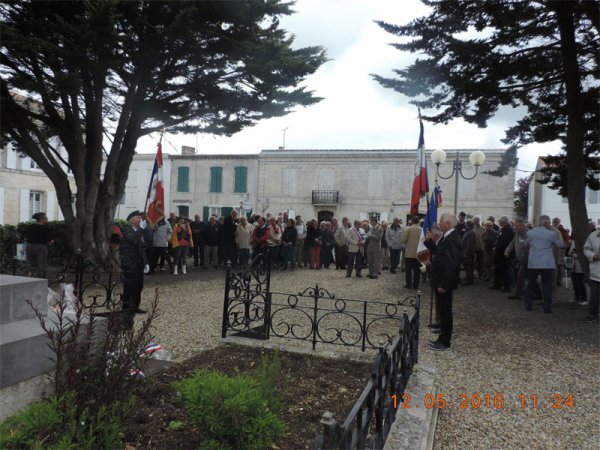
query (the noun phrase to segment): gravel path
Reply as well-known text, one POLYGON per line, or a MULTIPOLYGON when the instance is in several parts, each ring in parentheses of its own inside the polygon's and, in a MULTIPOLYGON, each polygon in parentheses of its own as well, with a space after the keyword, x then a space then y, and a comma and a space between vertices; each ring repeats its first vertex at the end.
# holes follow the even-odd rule
MULTIPOLYGON (((487 282, 459 289, 455 294, 453 347, 450 352, 433 353, 427 348, 427 341, 434 337, 427 329, 429 314, 429 287, 423 286, 425 300, 421 319, 420 362, 436 367, 437 394, 442 394, 447 403, 439 412, 434 448, 489 448, 516 449, 520 448, 561 449, 600 448, 600 337, 598 325, 583 322, 587 309, 565 301, 572 297, 572 291, 560 288, 553 314, 543 314, 538 304, 532 312, 526 312, 520 301, 507 300, 505 294, 487 289, 487 282), (494 399, 500 401, 500 394, 505 402, 502 407, 494 407, 494 399), (560 398, 563 402, 560 410, 551 406, 560 398), (572 393, 573 407, 566 405, 568 395, 572 393), (476 409, 477 399, 474 394, 481 396, 481 405, 476 409), (533 408, 532 397, 536 395, 537 408, 533 408)), ((220 342, 224 281, 224 271, 191 269, 187 275, 174 276, 162 273, 147 278, 142 308, 147 304, 156 286, 160 289, 160 316, 155 322, 155 334, 159 342, 172 351, 175 360, 182 360, 204 349, 215 347, 220 342)), ((297 270, 293 273, 274 271, 271 280, 272 291, 295 292, 317 283, 339 297, 392 301, 415 292, 402 289, 405 274, 384 272, 378 280, 346 278, 343 271, 329 270, 297 270)))

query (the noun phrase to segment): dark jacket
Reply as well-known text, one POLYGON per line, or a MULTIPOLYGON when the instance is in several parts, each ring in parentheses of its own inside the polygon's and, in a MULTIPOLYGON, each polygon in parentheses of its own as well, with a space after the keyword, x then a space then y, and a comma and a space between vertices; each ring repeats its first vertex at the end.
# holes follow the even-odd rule
POLYGON ((455 228, 458 231, 459 235, 461 238, 462 239, 467 230, 465 221, 462 223, 458 222, 455 228))
POLYGON ((431 287, 434 289, 440 287, 446 290, 452 290, 457 288, 459 279, 460 264, 462 255, 462 242, 459 234, 455 229, 447 236, 440 239, 435 247, 430 247, 433 252, 433 257, 431 265, 431 287))
POLYGON ((477 238, 476 231, 472 228, 466 231, 462 238, 463 256, 466 258, 470 258, 474 256, 476 245, 477 238))
POLYGON ((483 233, 482 237, 482 241, 484 250, 491 251, 493 248, 496 242, 498 234, 493 228, 488 230, 487 230, 483 233))
POLYGON ((219 231, 220 225, 217 223, 213 224, 209 223, 205 225, 203 232, 204 244, 210 247, 218 246, 219 242, 219 231))
POLYGON ((513 228, 509 225, 508 225, 501 228, 496 243, 494 247, 495 253, 498 255, 504 255, 505 251, 510 244, 514 237, 514 232, 513 228))
POLYGON ((193 241, 196 243, 202 242, 203 238, 202 233, 203 235, 204 226, 205 226, 203 221, 199 220, 200 221, 191 221, 189 225, 190 225, 192 232, 193 241))
POLYGON ((123 272, 142 272, 144 267, 147 262, 146 258, 145 245, 143 237, 143 230, 139 227, 136 231, 132 226, 128 225, 125 229, 119 247, 119 253, 121 261, 121 265, 123 272))
POLYGON ((25 228, 24 235, 27 242, 31 244, 47 244, 51 239, 50 234, 50 230, 48 226, 35 222, 25 228))
POLYGON ((286 227, 283 232, 282 237, 282 244, 290 246, 288 245, 294 246, 296 245, 298 233, 295 227, 286 227))
POLYGON ((219 231, 220 237, 221 242, 225 244, 231 244, 235 245, 235 233, 238 223, 237 219, 234 222, 233 217, 229 216, 224 219, 223 223, 220 227, 219 231))
POLYGON ((308 224, 307 229, 307 233, 305 242, 305 246, 308 248, 319 246, 321 245, 320 239, 321 235, 320 228, 316 228, 308 224))
POLYGON ((325 229, 321 229, 321 234, 320 232, 321 238, 322 246, 329 248, 333 248, 335 241, 334 235, 330 229, 324 228, 325 229))

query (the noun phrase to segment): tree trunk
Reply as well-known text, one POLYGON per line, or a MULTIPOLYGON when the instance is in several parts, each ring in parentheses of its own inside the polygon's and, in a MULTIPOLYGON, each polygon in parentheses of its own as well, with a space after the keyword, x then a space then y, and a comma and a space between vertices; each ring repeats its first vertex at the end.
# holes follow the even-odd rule
POLYGON ((581 81, 577 57, 577 50, 575 36, 573 2, 563 1, 552 2, 552 7, 556 11, 561 44, 561 54, 563 77, 565 82, 567 106, 566 155, 566 163, 569 169, 567 173, 567 193, 571 224, 579 260, 587 276, 589 276, 589 264, 582 251, 588 232, 588 217, 585 199, 585 176, 586 170, 584 156, 584 122, 582 102, 581 81))

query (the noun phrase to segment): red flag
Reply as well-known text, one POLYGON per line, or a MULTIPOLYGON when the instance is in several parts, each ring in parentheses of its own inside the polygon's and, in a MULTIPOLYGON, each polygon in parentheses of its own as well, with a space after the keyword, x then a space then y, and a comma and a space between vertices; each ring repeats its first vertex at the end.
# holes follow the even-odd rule
POLYGON ((148 193, 147 210, 147 221, 152 225, 154 225, 165 217, 164 208, 164 191, 162 173, 163 160, 162 159, 162 144, 159 142, 148 193))
POLYGON ((420 198, 426 195, 428 188, 427 165, 424 144, 424 129, 422 121, 420 119, 420 133, 417 154, 417 162, 415 165, 415 177, 413 181, 413 186, 411 200, 411 204, 410 215, 417 215, 419 208, 420 198))

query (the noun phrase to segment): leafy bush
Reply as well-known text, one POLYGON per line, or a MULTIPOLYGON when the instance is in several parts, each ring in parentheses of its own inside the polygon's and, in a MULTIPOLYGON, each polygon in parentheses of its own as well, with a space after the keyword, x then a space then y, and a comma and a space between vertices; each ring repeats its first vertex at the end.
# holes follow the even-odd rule
MULTIPOLYGON (((65 221, 49 221, 47 225, 49 229, 50 238, 54 240, 53 244, 48 246, 48 262, 50 266, 61 267, 68 263, 73 252, 70 246, 69 233, 65 221)), ((22 242, 27 229, 34 223, 32 220, 14 225, 0 225, 0 261, 4 266, 9 267, 16 252, 16 244, 22 242)), ((115 219, 114 223, 116 223, 123 231, 128 222, 123 219, 115 219)))
POLYGON ((58 398, 55 398, 34 403, 14 416, 10 417, 0 424, 0 448, 37 448, 42 447, 42 442, 50 439, 54 441, 56 437, 50 437, 58 427, 61 422, 61 417, 58 398))
POLYGON ((120 448, 122 435, 124 431, 122 418, 123 412, 129 412, 133 403, 133 396, 127 402, 117 402, 109 406, 103 406, 93 412, 89 407, 83 411, 78 411, 74 406, 75 400, 74 395, 70 394, 60 397, 55 397, 34 403, 0 424, 0 448, 7 449, 34 448, 65 449, 94 448, 120 448))
POLYGON ((191 378, 174 383, 175 388, 182 397, 190 421, 201 428, 204 433, 205 440, 202 448, 258 449, 271 447, 274 441, 285 434, 285 424, 278 416, 282 403, 281 396, 277 394, 276 383, 280 368, 279 353, 275 353, 272 365, 264 359, 256 375, 244 374, 231 378, 219 372, 198 369, 191 378))
MULTIPOLYGON (((72 255, 73 253, 70 246, 69 236, 66 224, 64 221, 49 221, 47 225, 51 239, 54 240, 53 244, 48 246, 48 261, 50 266, 62 266, 68 262, 68 255, 72 255)), ((21 243, 28 227, 32 226, 33 221, 19 223, 16 227, 17 234, 21 243)))
POLYGON ((0 225, 0 265, 7 267, 11 267, 12 259, 16 253, 16 245, 21 239, 17 232, 16 226, 12 225, 0 225))

